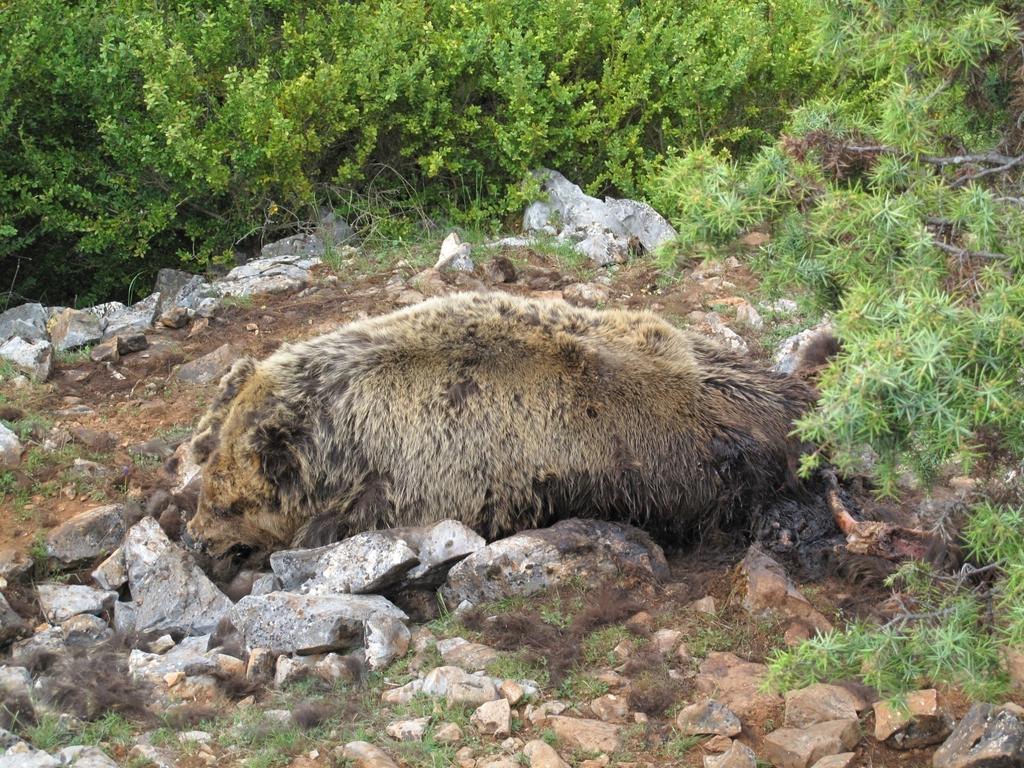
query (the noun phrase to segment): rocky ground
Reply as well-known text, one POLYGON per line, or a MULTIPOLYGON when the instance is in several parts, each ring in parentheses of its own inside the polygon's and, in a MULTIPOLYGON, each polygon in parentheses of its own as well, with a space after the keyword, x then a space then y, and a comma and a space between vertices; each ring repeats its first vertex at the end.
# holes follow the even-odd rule
MULTIPOLYGON (((283 341, 310 336, 351 320, 457 290, 496 290, 563 297, 578 304, 652 309, 681 325, 693 326, 781 367, 792 367, 797 341, 783 341, 814 324, 791 299, 766 301, 738 259, 692 264, 668 279, 641 253, 657 244, 636 220, 650 215, 621 201, 582 200, 555 178, 549 209, 528 208, 526 229, 537 234, 488 246, 445 239, 439 260, 436 241, 378 255, 306 235, 269 245, 261 258, 213 282, 167 270, 153 298, 83 311, 33 306, 0 316, 0 360, 0 466, 0 766, 11 766, 454 766, 481 768, 627 765, 796 768, 858 766, 1007 766, 1024 764, 1024 709, 973 705, 948 690, 921 691, 897 710, 856 684, 815 685, 782 695, 763 686, 771 651, 855 618, 885 620, 888 593, 875 581, 858 582, 827 558, 815 564, 748 540, 744 532, 721 535, 692 550, 666 552, 639 530, 611 523, 573 520, 490 543, 452 521, 424 529, 367 533, 322 549, 276 553, 268 570, 217 583, 179 544, 181 501, 197 481, 183 445, 229 364, 241 354, 264 356, 283 341)), ((861 500, 861 516, 912 523, 924 504, 911 493, 899 508, 861 500)), ((960 480, 937 503, 955 504, 969 483, 960 480)), ((796 525, 765 538, 776 545, 799 535, 796 525)), ((736 248, 757 247, 765 237, 755 232, 736 248)))

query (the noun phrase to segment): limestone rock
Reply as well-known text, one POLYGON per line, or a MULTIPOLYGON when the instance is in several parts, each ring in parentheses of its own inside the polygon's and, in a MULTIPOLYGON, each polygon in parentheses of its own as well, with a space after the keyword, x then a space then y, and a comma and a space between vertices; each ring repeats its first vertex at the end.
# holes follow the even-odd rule
POLYGON ((48 326, 49 332, 54 349, 58 351, 68 351, 91 345, 101 341, 103 337, 103 321, 94 314, 84 311, 72 309, 64 309, 49 320, 48 326))
POLYGON ((129 585, 133 599, 135 630, 141 632, 154 631, 197 635, 211 632, 225 613, 231 608, 231 602, 205 575, 190 555, 170 541, 155 519, 147 516, 130 529, 125 539, 124 550, 129 585))
POLYGON ((819 759, 811 768, 853 768, 856 757, 856 752, 845 752, 835 755, 827 756, 819 759))
POLYGON ((0 358, 8 361, 36 382, 44 382, 49 378, 52 368, 53 349, 51 343, 44 339, 27 340, 16 336, 0 344, 0 358))
POLYGON ((343 747, 342 756, 346 759, 352 761, 359 768, 398 768, 397 764, 382 750, 367 742, 358 741, 348 743, 343 747))
POLYGON ((628 702, 626 697, 613 694, 606 694, 591 701, 589 706, 592 713, 599 719, 605 722, 624 723, 629 712, 628 702))
POLYGON ((676 726, 680 733, 687 735, 720 735, 730 737, 738 735, 742 729, 739 718, 727 707, 713 700, 690 705, 681 710, 676 719, 676 726))
POLYGON ((445 665, 456 666, 471 672, 484 669, 490 664, 498 659, 499 655, 497 651, 488 646, 467 641, 463 638, 458 637, 444 640, 439 640, 436 645, 445 665))
POLYGON ((1024 765, 1024 722, 1008 707, 995 707, 991 704, 977 703, 972 706, 947 739, 934 753, 932 761, 933 768, 999 768, 1024 765))
POLYGON ((509 703, 505 698, 485 702, 479 706, 471 717, 471 722, 482 734, 500 738, 511 734, 511 709, 509 703))
POLYGON ((91 573, 91 577, 100 588, 106 590, 119 590, 128 580, 128 576, 123 549, 118 547, 91 573))
POLYGON ((826 632, 832 629, 831 623, 821 614, 815 610, 791 582, 782 566, 766 554, 756 545, 752 545, 737 569, 744 581, 745 591, 743 606, 752 613, 761 614, 768 612, 776 612, 788 617, 801 619, 820 632, 826 632))
POLYGON ((39 584, 36 588, 41 607, 45 618, 52 623, 60 623, 80 613, 98 614, 110 608, 117 599, 116 593, 98 590, 88 586, 80 585, 50 584, 39 584))
POLYGON ((441 246, 439 256, 434 268, 440 270, 450 270, 466 272, 473 272, 474 265, 470 255, 471 251, 469 244, 463 243, 456 232, 451 232, 444 240, 441 246))
POLYGON ((312 281, 311 268, 320 263, 324 252, 323 245, 315 235, 305 236, 298 235, 264 247, 266 252, 281 254, 263 256, 233 269, 223 278, 215 282, 214 286, 222 296, 242 297, 260 294, 299 291, 312 281), (283 247, 288 241, 295 247, 283 247), (276 247, 279 251, 267 251, 276 247), (298 242, 301 237, 304 243, 298 242))
POLYGON ((385 731, 387 734, 398 741, 422 741, 427 727, 430 721, 430 717, 422 717, 412 719, 393 722, 386 726, 385 731))
POLYGON ((523 749, 523 754, 529 759, 530 768, 570 768, 569 764, 565 762, 551 746, 542 740, 536 739, 526 743, 523 749))
POLYGON ((267 648, 276 653, 318 653, 356 645, 364 638, 366 620, 379 614, 403 620, 407 619, 405 614, 383 597, 372 595, 302 595, 284 592, 275 592, 264 595, 244 597, 230 609, 229 617, 244 639, 246 646, 267 648))
POLYGON ((316 575, 301 587, 301 592, 312 595, 327 595, 351 593, 374 593, 399 581, 403 575, 418 563, 417 555, 405 542, 371 530, 346 539, 330 547, 318 560, 316 575))
POLYGON ((16 434, 2 423, 0 423, 0 470, 17 467, 20 463, 24 447, 16 434))
POLYGON ((231 344, 225 344, 215 350, 197 359, 182 365, 174 374, 176 379, 185 383, 197 385, 204 385, 220 379, 240 356, 239 350, 231 344))
POLYGON ((901 749, 915 749, 940 743, 952 732, 953 719, 941 706, 936 689, 928 689, 909 693, 906 697, 906 711, 902 711, 886 702, 881 701, 874 704, 875 722, 875 738, 894 748, 901 749))
POLYGON ((433 669, 423 680, 421 690, 424 694, 436 698, 444 698, 450 703, 462 703, 479 705, 499 698, 499 694, 493 682, 489 677, 467 673, 458 667, 444 666, 433 669))
POLYGON ((622 727, 596 720, 568 717, 559 715, 548 718, 548 723, 555 733, 559 743, 563 744, 572 749, 576 749, 586 752, 599 752, 614 753, 620 748, 621 744, 620 732, 622 727))
POLYGON ((316 660, 311 657, 294 657, 287 655, 282 655, 277 658, 273 682, 274 688, 281 688, 308 678, 315 673, 316 660))
POLYGON ((85 563, 110 554, 121 545, 126 529, 123 504, 112 504, 94 508, 70 518, 48 534, 46 540, 46 548, 48 556, 67 566, 85 563))
POLYGON ((695 683, 698 692, 714 699, 729 708, 741 719, 773 707, 782 701, 780 696, 763 692, 760 687, 767 672, 765 665, 745 661, 730 653, 712 652, 701 665, 695 683))
POLYGON ((785 715, 784 723, 786 727, 801 728, 818 723, 833 720, 842 720, 857 719, 858 712, 866 708, 867 704, 860 697, 843 687, 825 684, 814 684, 802 689, 789 691, 785 695, 785 715))
POLYGON ((364 626, 364 644, 367 662, 371 669, 383 669, 395 660, 404 656, 408 651, 410 640, 410 633, 405 623, 396 616, 384 614, 375 614, 366 619, 364 626))
POLYGON ((463 733, 461 728, 455 723, 443 723, 435 729, 434 738, 436 742, 443 744, 454 744, 460 742, 463 738, 463 733))
POLYGON ((706 755, 703 759, 704 768, 756 768, 757 762, 755 754, 750 748, 738 741, 733 741, 728 750, 718 755, 706 755))
POLYGON ((119 302, 109 302, 91 307, 84 311, 99 319, 103 332, 102 339, 105 340, 120 336, 141 334, 150 328, 155 320, 159 301, 159 295, 155 293, 131 306, 127 306, 119 302))
POLYGON ((778 768, 808 768, 823 757, 851 750, 859 740, 859 724, 857 720, 838 720, 815 724, 805 729, 785 728, 774 731, 764 738, 764 754, 778 768))
POLYGON ((519 595, 529 595, 576 578, 594 582, 615 574, 625 565, 646 571, 657 579, 665 578, 668 572, 663 553, 648 535, 628 525, 596 520, 562 520, 549 528, 525 531, 495 542, 469 556, 453 567, 441 593, 449 605, 458 605, 464 601, 477 604, 519 595))
POLYGON ((607 289, 600 285, 593 283, 575 283, 567 286, 562 290, 565 300, 577 306, 594 307, 607 302, 609 297, 607 289))
POLYGON ((13 337, 17 337, 27 341, 46 340, 46 333, 47 311, 40 303, 26 303, 0 313, 0 341, 5 341, 13 337))

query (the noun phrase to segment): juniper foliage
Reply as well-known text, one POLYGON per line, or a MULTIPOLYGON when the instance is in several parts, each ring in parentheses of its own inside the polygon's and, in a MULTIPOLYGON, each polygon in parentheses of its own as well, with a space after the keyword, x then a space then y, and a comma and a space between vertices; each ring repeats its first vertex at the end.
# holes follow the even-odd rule
POLYGON ((908 467, 927 483, 950 462, 969 472, 982 456, 1024 454, 1024 379, 1019 375, 1024 359, 1024 200, 1017 196, 1024 162, 1015 127, 1020 117, 1019 31, 1011 17, 989 2, 827 2, 818 33, 819 48, 835 75, 834 96, 796 109, 781 139, 741 164, 705 145, 667 163, 659 179, 655 203, 675 213, 684 251, 698 244, 721 245, 752 224, 769 222, 774 237, 756 259, 769 290, 781 291, 796 281, 810 291, 822 312, 831 313, 844 350, 823 375, 820 407, 798 423, 799 433, 822 448, 804 459, 804 470, 813 469, 825 455, 842 470, 871 471, 881 494, 894 495, 899 474, 908 467))

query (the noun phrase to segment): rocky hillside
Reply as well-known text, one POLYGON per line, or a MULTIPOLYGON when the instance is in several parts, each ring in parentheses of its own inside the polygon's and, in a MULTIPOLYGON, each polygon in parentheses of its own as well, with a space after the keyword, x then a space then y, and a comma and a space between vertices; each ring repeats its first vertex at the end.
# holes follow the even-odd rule
MULTIPOLYGON (((338 220, 264 248, 262 257, 213 280, 165 270, 154 295, 130 306, 110 304, 83 310, 26 305, 0 315, 0 358, 4 361, 0 408, 0 593, 0 766, 395 766, 461 766, 465 768, 648 766, 827 768, 870 766, 974 767, 1024 765, 1024 701, 973 705, 952 690, 920 690, 898 708, 863 686, 842 680, 781 692, 768 685, 771 652, 856 619, 885 624, 901 609, 873 572, 853 571, 835 550, 845 537, 827 512, 812 519, 787 509, 756 532, 723 532, 690 551, 665 551, 640 530, 613 523, 574 519, 491 543, 457 523, 361 534, 320 549, 277 552, 265 572, 243 572, 224 584, 179 543, 182 520, 199 478, 184 445, 224 371, 241 355, 263 356, 281 343, 447 292, 492 290, 560 297, 578 305, 651 309, 792 372, 814 331, 793 300, 762 301, 752 276, 737 259, 691 264, 680 279, 666 280, 642 256, 672 232, 653 210, 628 200, 595 201, 555 173, 547 178, 551 202, 527 209, 523 236, 490 243, 462 243, 456 235, 379 259, 359 248, 338 220)), ((925 505, 960 505, 971 481, 957 477, 925 504, 911 491, 902 507, 879 505, 850 486, 843 497, 859 517, 913 530, 925 505)), ((738 248, 760 245, 766 236, 753 232, 738 248)))

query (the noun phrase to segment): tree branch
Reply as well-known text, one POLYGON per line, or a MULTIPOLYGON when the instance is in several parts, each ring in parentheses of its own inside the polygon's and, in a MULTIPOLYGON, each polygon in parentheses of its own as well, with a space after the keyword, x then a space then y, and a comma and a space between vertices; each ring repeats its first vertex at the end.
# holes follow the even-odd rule
POLYGON ((933 241, 934 246, 945 252, 955 255, 959 258, 981 258, 993 260, 1004 260, 1008 258, 1005 254, 985 251, 973 251, 936 240, 933 241))

